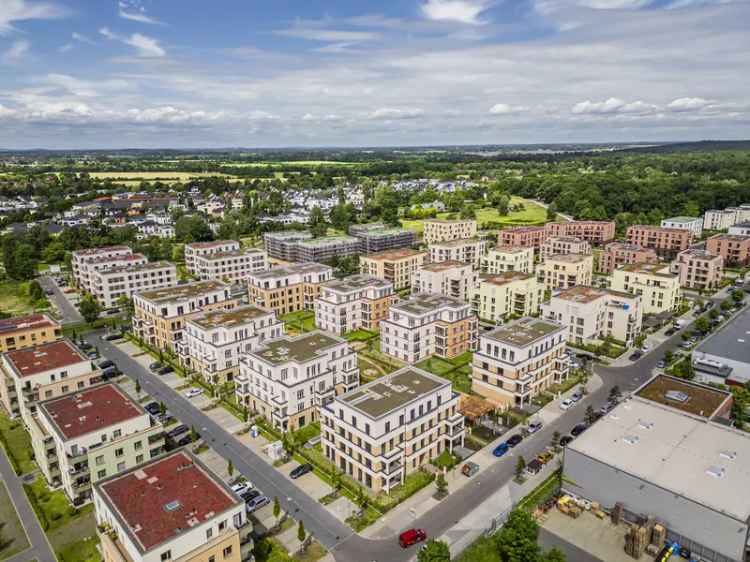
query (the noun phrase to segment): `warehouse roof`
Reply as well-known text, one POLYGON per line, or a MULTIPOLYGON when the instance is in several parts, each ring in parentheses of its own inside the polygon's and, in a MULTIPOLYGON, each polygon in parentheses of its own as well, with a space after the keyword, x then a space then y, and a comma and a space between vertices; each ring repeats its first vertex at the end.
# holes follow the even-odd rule
POLYGON ((705 354, 750 365, 750 319, 750 307, 743 310, 729 322, 698 345, 693 354, 694 359, 700 359, 705 354))
POLYGON ((750 503, 741 491, 750 488, 750 435, 694 416, 688 415, 653 402, 636 397, 622 403, 571 443, 568 448, 633 476, 743 522, 750 518, 750 503))

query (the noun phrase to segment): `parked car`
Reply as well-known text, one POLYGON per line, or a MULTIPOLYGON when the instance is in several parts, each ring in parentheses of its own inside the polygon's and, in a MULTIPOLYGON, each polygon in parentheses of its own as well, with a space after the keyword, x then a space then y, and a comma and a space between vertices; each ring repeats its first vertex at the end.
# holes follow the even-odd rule
POLYGON ((50 289, 47 289, 44 291, 47 296, 51 296, 54 295, 54 290, 50 289))
POLYGON ((576 402, 570 398, 565 398, 560 404, 560 409, 563 410, 567 410, 576 404, 576 402))
POLYGON ((463 465, 461 470, 462 474, 467 477, 471 477, 476 474, 479 470, 479 465, 473 462, 469 461, 463 465))
POLYGON ((535 420, 531 422, 530 422, 528 426, 528 433, 531 434, 538 432, 542 428, 543 424, 541 420, 535 420))
POLYGON ((152 371, 156 371, 161 368, 162 368, 163 365, 159 362, 153 362, 155 363, 151 363, 149 367, 152 371))
POLYGON ((167 432, 167 436, 174 439, 190 430, 187 425, 182 424, 178 426, 167 432))
POLYGON ((641 351, 644 353, 648 352, 650 348, 650 345, 647 343, 643 343, 641 347, 641 351))
POLYGON ((306 463, 297 467, 290 472, 290 476, 292 479, 296 479, 308 473, 313 471, 312 464, 306 463))
POLYGON ((203 394, 204 390, 201 388, 191 388, 186 391, 184 395, 186 399, 191 399, 202 394, 203 394))
POLYGON ((252 484, 248 481, 243 481, 235 484, 230 487, 235 494, 240 495, 252 489, 252 484))
POLYGON ((537 459, 532 459, 528 464, 525 469, 526 473, 530 475, 534 475, 541 471, 543 464, 537 459))
POLYGON ((103 359, 105 360, 100 361, 98 365, 100 369, 106 369, 106 368, 114 366, 114 364, 111 360, 107 359, 103 359))
POLYGON ((111 378, 120 374, 121 374, 119 370, 116 366, 112 366, 102 370, 102 376, 106 379, 111 378))
POLYGON ((643 353, 640 350, 636 350, 627 358, 631 361, 636 361, 642 357, 643 353))
POLYGON ((683 349, 688 349, 693 345, 688 339, 687 341, 683 341, 680 345, 683 349))
POLYGON ((571 436, 567 435, 560 438, 559 445, 562 447, 566 447, 574 438, 571 436))
POLYGON ((583 433, 589 427, 584 423, 578 423, 571 431, 571 436, 576 437, 583 433))
POLYGON ((426 541, 427 537, 427 532, 423 529, 410 529, 403 532, 399 535, 399 543, 402 548, 407 548, 411 546, 420 542, 426 541))
POLYGON ((160 412, 160 407, 158 403, 154 401, 147 404, 144 408, 147 412, 153 415, 155 415, 160 412))
POLYGON ((666 336, 670 336, 674 335, 677 331, 677 329, 675 328, 670 328, 666 330, 665 333, 666 336))
POLYGON ((662 369, 666 367, 666 361, 664 360, 659 360, 656 365, 657 368, 662 369))
POLYGON ((512 435, 506 442, 510 447, 514 447, 521 443, 523 441, 523 437, 519 434, 512 435))
POLYGON ((179 447, 185 446, 190 444, 191 442, 192 444, 192 439, 190 435, 187 435, 183 437, 175 444, 179 447))
POLYGON ((578 402, 583 398, 583 394, 580 390, 576 390, 570 397, 573 401, 577 403, 578 402))
POLYGON ((246 503, 246 510, 248 513, 256 510, 270 503, 269 497, 261 495, 253 499, 246 503))
POLYGON ((547 464, 549 462, 554 458, 554 454, 548 451, 545 451, 545 452, 538 454, 536 458, 543 464, 547 464))
POLYGON ((164 366, 156 371, 158 375, 162 376, 167 374, 173 372, 173 368, 169 366, 164 366))
POLYGON ((502 456, 509 451, 510 447, 510 445, 506 442, 501 442, 493 451, 493 455, 496 457, 500 457, 502 456))
POLYGON ((103 336, 104 341, 112 341, 120 339, 123 337, 122 333, 118 332, 114 332, 112 333, 108 333, 103 336))
POLYGON ((85 353, 88 358, 94 360, 92 359, 96 359, 100 356, 99 355, 98 351, 94 350, 92 350, 85 353))
POLYGON ((609 413, 616 405, 617 404, 611 401, 609 401, 603 405, 599 410, 599 412, 603 415, 605 415, 609 413))
POLYGON ((261 493, 257 490, 246 490, 246 491, 239 494, 240 498, 247 503, 260 496, 261 496, 261 493))

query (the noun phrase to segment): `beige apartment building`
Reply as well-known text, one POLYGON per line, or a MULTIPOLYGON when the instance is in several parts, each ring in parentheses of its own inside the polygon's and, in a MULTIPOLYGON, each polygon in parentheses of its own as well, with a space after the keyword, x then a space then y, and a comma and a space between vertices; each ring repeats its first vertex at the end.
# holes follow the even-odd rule
POLYGON ((78 250, 73 252, 71 258, 71 264, 73 279, 75 286, 82 290, 93 294, 93 273, 99 271, 103 271, 117 267, 143 265, 149 261, 143 254, 134 254, 128 246, 110 246, 106 247, 78 250))
POLYGON ((590 286, 592 282, 593 270, 593 254, 559 254, 548 257, 537 269, 538 280, 545 285, 545 289, 550 290, 566 289, 578 285, 590 286))
POLYGON ((623 266, 612 273, 611 289, 617 291, 640 295, 642 299, 643 314, 656 314, 675 311, 679 305, 682 295, 680 287, 679 276, 669 273, 668 266, 656 264, 635 264, 623 266))
POLYGON ((665 228, 648 225, 633 225, 628 228, 627 233, 628 243, 635 244, 647 248, 653 248, 660 255, 669 257, 673 257, 680 252, 688 249, 693 239, 694 234, 692 230, 679 228, 665 228))
POLYGON ((441 295, 418 293, 391 306, 388 318, 381 321, 380 339, 382 352, 410 364, 417 363, 433 355, 445 358, 451 358, 476 348, 478 325, 477 319, 469 304, 458 299, 441 295))
POLYGON ((709 230, 713 231, 720 230, 726 230, 737 222, 737 215, 734 210, 727 209, 723 210, 708 210, 704 213, 703 222, 703 230, 709 230))
POLYGON ((121 297, 131 298, 134 293, 142 291, 151 291, 175 286, 178 283, 176 265, 166 261, 159 261, 133 265, 118 266, 108 269, 98 270, 91 273, 91 281, 90 292, 100 305, 105 308, 115 307, 121 297))
POLYGON ((724 258, 720 255, 714 255, 704 250, 694 249, 689 249, 678 254, 677 258, 670 266, 670 272, 678 275, 680 287, 698 290, 714 290, 718 289, 724 274, 724 258))
POLYGON ((237 300, 232 298, 229 285, 220 281, 200 281, 167 288, 133 294, 134 309, 133 328, 136 336, 154 348, 177 353, 177 345, 183 341, 185 322, 188 316, 200 312, 219 310, 231 310, 237 306, 237 300))
POLYGON ((589 221, 585 220, 579 221, 576 220, 572 221, 546 223, 545 228, 548 236, 567 236, 580 238, 593 244, 601 245, 614 239, 616 231, 616 225, 614 221, 589 221))
POLYGON ((38 402, 84 389, 100 381, 101 373, 85 355, 67 339, 63 339, 20 350, 6 352, 0 358, 0 366, 2 370, 2 384, 0 384, 0 398, 5 409, 13 418, 20 416, 26 425, 30 427, 32 418, 36 415, 38 402))
POLYGON ((498 234, 498 244, 506 246, 516 246, 533 248, 536 250, 540 249, 542 245, 548 236, 548 230, 543 226, 515 226, 500 230, 498 234))
POLYGON ((658 262, 658 257, 654 248, 645 248, 636 244, 617 242, 613 242, 606 245, 599 257, 598 270, 603 273, 610 274, 615 269, 624 265, 628 265, 642 263, 646 264, 650 263, 654 264, 658 262))
POLYGON ((478 268, 487 249, 487 244, 485 240, 477 238, 468 238, 449 241, 437 242, 429 245, 429 261, 433 263, 438 263, 446 261, 456 261, 470 263, 478 268))
POLYGON ((315 263, 301 263, 275 267, 270 270, 251 274, 247 278, 247 283, 250 303, 273 311, 279 316, 304 310, 314 310, 314 300, 320 295, 322 284, 333 279, 333 269, 326 265, 315 263))
POLYGON ((4 319, 0 319, 0 353, 28 348, 46 343, 52 342, 62 337, 61 325, 46 314, 38 313, 4 319))
POLYGON ((185 265, 188 272, 194 276, 198 277, 197 258, 217 254, 221 254, 231 252, 236 252, 240 250, 240 242, 233 240, 219 240, 221 241, 198 242, 185 245, 184 250, 185 265))
POLYGON ((221 280, 229 282, 236 282, 246 279, 250 274, 267 270, 269 266, 266 252, 258 249, 248 249, 227 252, 211 253, 195 256, 193 261, 194 265, 193 275, 202 280, 221 280))
POLYGON ((238 403, 261 415, 274 427, 283 432, 295 431, 319 419, 320 409, 334 400, 335 396, 349 391, 359 386, 359 371, 356 353, 344 339, 315 330, 295 337, 285 336, 275 340, 267 341, 264 346, 245 355, 241 365, 241 375, 237 377, 235 390, 238 403))
POLYGON ((543 260, 551 256, 562 254, 592 254, 592 247, 590 242, 582 238, 571 236, 551 236, 541 245, 541 256, 543 260))
POLYGON ((537 314, 544 294, 544 287, 534 275, 511 271, 496 275, 481 275, 478 288, 474 292, 472 299, 472 306, 478 317, 485 321, 496 323, 510 316, 529 316, 537 314))
POLYGON ((253 526, 246 512, 245 502, 233 493, 231 489, 186 449, 179 449, 175 451, 95 484, 93 490, 93 500, 103 562, 241 562, 251 560, 254 543, 252 537, 253 526))
POLYGON ((329 281, 323 284, 320 295, 315 301, 315 324, 319 329, 338 335, 343 335, 353 330, 362 329, 374 331, 378 329, 381 320, 386 317, 391 304, 398 298, 393 289, 392 283, 376 277, 361 274, 350 276, 342 280, 329 281))
POLYGON ((32 432, 32 445, 37 459, 45 459, 40 465, 49 483, 56 487, 60 485, 73 505, 79 506, 91 500, 92 486, 96 482, 125 471, 150 460, 162 453, 164 449, 164 431, 161 424, 153 420, 140 404, 130 399, 117 385, 106 383, 39 403, 39 414, 36 419, 39 433, 32 432))
POLYGON ((703 219, 700 217, 690 217, 680 216, 678 217, 673 217, 662 220, 660 226, 666 228, 671 228, 689 230, 692 232, 695 238, 701 238, 703 227, 703 219))
POLYGON ((451 452, 464 444, 465 428, 463 415, 458 411, 459 398, 449 381, 413 367, 405 367, 338 397, 321 409, 321 445, 326 458, 340 470, 373 492, 387 492, 404 482, 406 476, 438 457, 444 451, 451 452))
POLYGON ((723 234, 717 234, 709 238, 706 242, 706 249, 710 254, 722 256, 725 265, 732 266, 747 266, 750 262, 750 236, 723 234))
POLYGON ((523 407, 531 405, 533 398, 554 384, 565 381, 569 373, 569 358, 566 352, 566 328, 558 323, 550 320, 525 317, 481 335, 478 349, 473 356, 472 390, 501 408, 506 409, 523 407))
POLYGON ((360 257, 360 273, 373 276, 391 282, 396 290, 411 287, 413 275, 425 262, 428 252, 419 251, 406 248, 391 250, 360 257))
POLYGON ((607 337, 611 337, 630 346, 641 333, 643 313, 640 296, 629 293, 582 286, 578 286, 553 294, 549 302, 542 304, 542 317, 562 324, 567 329, 567 341, 572 344, 586 344, 600 341, 607 337))
POLYGON ((490 250, 483 259, 481 270, 485 273, 494 275, 512 271, 528 274, 534 273, 534 248, 521 246, 506 246, 500 245, 490 250))
POLYGON ((284 323, 278 320, 274 311, 251 305, 237 307, 231 310, 218 310, 196 313, 185 320, 184 336, 177 347, 180 363, 188 369, 195 371, 209 384, 217 385, 232 381, 240 372, 240 362, 243 355, 257 349, 269 340, 279 338, 285 334, 284 323))
POLYGON ((437 219, 430 219, 424 221, 423 239, 425 243, 430 244, 461 239, 476 238, 477 230, 477 225, 476 220, 470 219, 447 220, 437 219))
POLYGON ((438 263, 429 263, 418 269, 414 276, 412 283, 412 292, 417 293, 427 293, 438 294, 459 299, 465 302, 469 302, 478 283, 479 276, 471 264, 457 261, 446 261, 438 263))

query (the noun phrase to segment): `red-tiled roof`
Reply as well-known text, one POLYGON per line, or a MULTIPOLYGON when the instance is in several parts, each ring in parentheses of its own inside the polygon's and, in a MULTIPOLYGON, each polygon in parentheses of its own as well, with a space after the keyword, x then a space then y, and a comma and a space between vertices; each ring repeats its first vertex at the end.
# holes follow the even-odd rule
POLYGON ((58 327, 59 325, 44 314, 33 314, 29 315, 0 320, 0 334, 5 335, 12 332, 44 328, 45 327, 58 327))
POLYGON ((72 439, 140 416, 145 413, 114 384, 106 384, 89 388, 78 393, 68 395, 45 402, 41 406, 46 412, 61 434, 67 439, 72 439))
POLYGON ((191 528, 205 522, 240 502, 219 484, 216 478, 201 467, 183 450, 152 462, 135 470, 125 473, 101 484, 100 490, 114 512, 118 513, 143 551, 147 551, 191 528))
POLYGON ((68 340, 61 340, 26 349, 8 352, 5 355, 20 377, 25 377, 89 360, 68 340))

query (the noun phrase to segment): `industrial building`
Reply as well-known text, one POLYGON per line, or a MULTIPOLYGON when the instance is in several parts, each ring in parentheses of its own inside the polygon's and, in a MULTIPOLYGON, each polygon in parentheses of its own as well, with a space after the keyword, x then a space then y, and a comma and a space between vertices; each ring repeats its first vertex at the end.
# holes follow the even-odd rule
POLYGON ((750 308, 746 308, 730 321, 699 344, 692 353, 692 362, 697 378, 702 381, 728 384, 743 385, 750 381, 750 348, 748 332, 750 328, 750 308))

